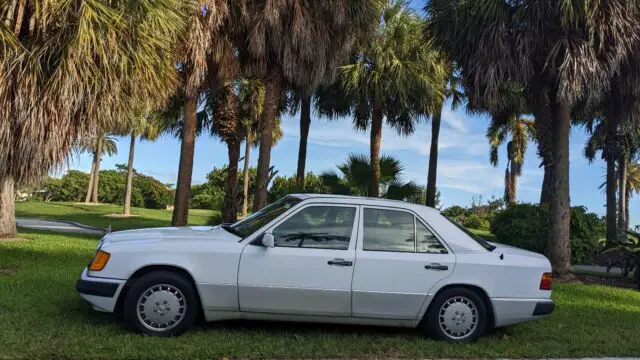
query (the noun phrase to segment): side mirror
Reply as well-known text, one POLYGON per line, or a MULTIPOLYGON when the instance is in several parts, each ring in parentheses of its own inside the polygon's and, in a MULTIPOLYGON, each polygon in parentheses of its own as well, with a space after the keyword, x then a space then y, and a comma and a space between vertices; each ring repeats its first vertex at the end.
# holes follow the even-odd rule
POLYGON ((264 247, 271 248, 275 247, 275 240, 273 234, 269 233, 265 233, 262 237, 262 244, 264 247))

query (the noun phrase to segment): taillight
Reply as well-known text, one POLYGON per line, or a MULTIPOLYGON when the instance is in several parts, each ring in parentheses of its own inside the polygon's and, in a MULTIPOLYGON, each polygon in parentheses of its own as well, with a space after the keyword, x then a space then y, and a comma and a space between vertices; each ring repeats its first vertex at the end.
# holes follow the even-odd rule
POLYGON ((550 273, 546 272, 548 273, 543 273, 540 284, 540 290, 551 290, 552 288, 552 273, 550 273))

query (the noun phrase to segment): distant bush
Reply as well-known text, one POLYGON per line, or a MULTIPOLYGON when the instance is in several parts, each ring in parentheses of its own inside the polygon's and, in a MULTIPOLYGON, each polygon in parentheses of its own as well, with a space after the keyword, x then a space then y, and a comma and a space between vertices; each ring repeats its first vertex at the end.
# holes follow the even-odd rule
POLYGON ((490 226, 490 225, 489 221, 478 216, 479 215, 472 214, 465 218, 462 225, 468 228, 482 230, 489 230, 490 226))
MULTIPOLYGON (((73 170, 71 170, 60 179, 50 178, 44 181, 41 186, 43 200, 52 201, 81 202, 85 200, 89 179, 89 174, 73 170)), ((136 172, 133 178, 132 199, 131 204, 135 207, 142 207, 154 209, 162 209, 173 201, 172 192, 167 186, 156 179, 136 172)), ((99 177, 99 187, 98 192, 100 201, 105 203, 124 204, 126 172, 117 170, 101 170, 99 177)))
MULTIPOLYGON (((548 209, 532 204, 519 204, 510 206, 496 215, 491 226, 491 232, 497 237, 497 242, 541 253, 548 254, 548 242, 549 220, 548 209)), ((572 263, 583 263, 588 262, 594 258, 600 250, 599 239, 604 236, 605 226, 603 219, 593 213, 588 213, 586 207, 579 206, 571 208, 571 239, 572 263)))

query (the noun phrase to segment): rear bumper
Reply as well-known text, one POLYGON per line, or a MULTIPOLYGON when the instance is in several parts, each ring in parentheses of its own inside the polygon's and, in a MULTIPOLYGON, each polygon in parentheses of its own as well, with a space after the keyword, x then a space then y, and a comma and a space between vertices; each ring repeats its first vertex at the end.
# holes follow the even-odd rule
POLYGON ((95 310, 106 312, 113 312, 119 295, 126 281, 117 279, 108 279, 92 277, 87 274, 87 269, 84 269, 76 284, 76 289, 82 298, 92 305, 95 310))
POLYGON ((497 327, 519 323, 543 318, 551 314, 555 310, 555 305, 551 299, 524 299, 502 298, 495 298, 491 300, 493 307, 495 319, 495 326, 497 327))

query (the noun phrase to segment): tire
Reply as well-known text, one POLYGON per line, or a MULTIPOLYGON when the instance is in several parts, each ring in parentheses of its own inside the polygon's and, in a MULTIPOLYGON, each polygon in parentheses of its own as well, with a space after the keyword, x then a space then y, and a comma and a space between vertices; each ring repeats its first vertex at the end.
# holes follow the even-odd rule
POLYGON ((486 332, 488 321, 486 305, 482 298, 475 292, 466 288, 452 288, 444 291, 435 298, 431 304, 425 320, 421 325, 422 330, 425 331, 435 339, 451 342, 473 342, 486 332))
POLYGON ((194 322, 199 312, 199 303, 196 292, 191 282, 182 275, 169 271, 155 271, 142 276, 134 282, 127 293, 124 304, 124 321, 127 328, 135 332, 147 335, 165 337, 178 336, 187 330, 194 322))

